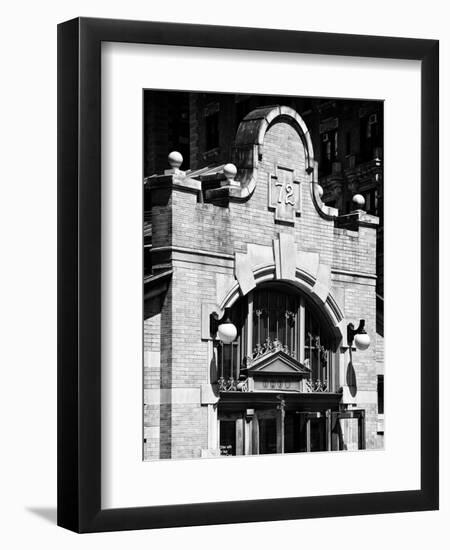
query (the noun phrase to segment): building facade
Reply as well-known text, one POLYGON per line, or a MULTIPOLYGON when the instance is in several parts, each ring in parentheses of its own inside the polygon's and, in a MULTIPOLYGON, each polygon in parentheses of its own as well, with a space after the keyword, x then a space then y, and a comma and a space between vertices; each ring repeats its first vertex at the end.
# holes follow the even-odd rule
MULTIPOLYGON (((212 100, 198 106, 202 93, 180 99, 175 109, 190 121, 177 132, 178 144, 184 132, 190 136, 182 152, 189 157, 190 169, 185 171, 179 154, 170 155, 170 168, 158 170, 145 179, 144 374, 144 459, 193 458, 212 456, 375 448, 382 446, 380 423, 380 374, 383 348, 379 300, 377 296, 377 246, 379 218, 364 209, 364 201, 357 200, 342 210, 343 193, 332 207, 323 200, 334 184, 320 184, 338 174, 337 159, 321 171, 310 131, 302 116, 291 105, 260 105, 254 108, 250 101, 241 107, 239 122, 229 115, 230 127, 218 132, 216 122, 223 107, 212 100), (347 330, 350 324, 356 326, 363 319, 371 344, 366 350, 357 349, 358 336, 347 330)), ((351 188, 351 163, 341 169, 342 187, 351 188)), ((149 173, 156 164, 149 152, 159 149, 148 148, 144 164, 149 173)), ((146 120, 150 126, 157 110, 148 109, 146 120)), ((319 136, 324 127, 331 136, 332 127, 319 125, 319 136)), ((322 159, 329 149, 323 146, 322 159)))

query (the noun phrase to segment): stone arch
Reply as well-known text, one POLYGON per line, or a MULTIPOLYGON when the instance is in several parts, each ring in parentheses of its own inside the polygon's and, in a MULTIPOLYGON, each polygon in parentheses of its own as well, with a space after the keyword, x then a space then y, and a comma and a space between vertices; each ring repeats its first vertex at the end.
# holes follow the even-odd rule
MULTIPOLYGON (((319 309, 325 320, 337 344, 344 341, 344 313, 338 301, 331 291, 323 302, 313 291, 316 279, 298 266, 295 271, 295 278, 289 279, 277 278, 276 273, 276 266, 274 262, 259 266, 253 270, 253 274, 255 281, 255 289, 260 284, 272 281, 279 281, 295 288, 304 294, 319 309)), ((246 295, 242 293, 239 283, 236 281, 228 290, 218 308, 220 310, 231 307, 241 298, 246 295)))
POLYGON ((297 131, 303 145, 305 153, 305 169, 310 178, 310 190, 311 198, 319 214, 328 219, 336 218, 338 210, 327 206, 321 200, 318 184, 318 166, 314 158, 313 144, 307 127, 301 116, 292 108, 287 106, 269 106, 256 109, 247 114, 239 125, 235 138, 234 161, 238 169, 237 179, 241 185, 239 189, 233 190, 230 200, 239 201, 246 201, 252 196, 257 184, 259 163, 262 159, 264 154, 264 140, 267 130, 278 122, 287 122, 297 131))

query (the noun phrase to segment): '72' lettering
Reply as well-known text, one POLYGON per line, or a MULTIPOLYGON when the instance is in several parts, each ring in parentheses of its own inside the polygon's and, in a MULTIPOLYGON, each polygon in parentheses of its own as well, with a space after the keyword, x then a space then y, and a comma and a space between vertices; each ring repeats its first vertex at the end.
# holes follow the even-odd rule
POLYGON ((279 187, 278 199, 278 203, 282 205, 283 199, 284 195, 284 204, 289 205, 295 206, 294 189, 292 183, 288 182, 277 182, 275 186, 279 187))

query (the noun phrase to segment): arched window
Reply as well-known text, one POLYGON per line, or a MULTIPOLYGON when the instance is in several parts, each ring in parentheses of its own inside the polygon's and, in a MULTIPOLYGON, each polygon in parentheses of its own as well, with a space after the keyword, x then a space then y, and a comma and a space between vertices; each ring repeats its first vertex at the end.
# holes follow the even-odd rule
POLYGON ((262 288, 255 291, 253 295, 253 347, 263 346, 268 340, 272 342, 277 341, 283 345, 288 353, 299 360, 298 322, 300 303, 300 297, 281 288, 268 286, 267 288, 262 288))
POLYGON ((238 328, 238 336, 232 344, 224 344, 219 341, 215 342, 217 357, 217 377, 220 390, 237 390, 240 380, 245 379, 247 365, 251 359, 276 346, 307 368, 310 372, 309 385, 310 391, 334 391, 332 367, 333 349, 333 341, 330 332, 317 307, 297 289, 287 284, 274 282, 261 285, 236 303, 230 311, 231 320, 238 328))

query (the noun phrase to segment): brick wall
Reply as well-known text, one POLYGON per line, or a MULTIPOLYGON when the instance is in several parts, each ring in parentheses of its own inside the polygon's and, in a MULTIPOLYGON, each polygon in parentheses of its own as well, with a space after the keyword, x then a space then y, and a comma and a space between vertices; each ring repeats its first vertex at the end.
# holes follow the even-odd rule
MULTIPOLYGON (((242 203, 233 202, 227 207, 198 203, 196 195, 174 187, 166 204, 152 206, 153 248, 169 246, 232 255, 236 252, 246 252, 248 243, 272 246, 272 241, 280 232, 294 235, 297 250, 319 252, 321 262, 332 266, 333 288, 339 291, 343 299, 346 321, 356 323, 363 318, 372 342, 376 341, 375 261, 376 257, 376 229, 362 226, 357 232, 335 227, 334 221, 321 217, 312 201, 310 193, 310 178, 305 169, 305 150, 297 130, 286 120, 270 126, 265 136, 263 158, 259 164, 257 186, 251 199, 242 203), (275 222, 274 212, 268 208, 269 179, 276 165, 293 169, 298 175, 302 192, 301 214, 292 225, 275 222)), ((170 398, 161 391, 161 403, 157 406, 145 404, 144 425, 154 437, 148 437, 144 446, 144 456, 151 458, 175 458, 198 457, 207 446, 207 408, 200 403, 200 387, 208 382, 210 367, 208 349, 210 343, 201 339, 201 303, 216 303, 216 274, 233 275, 233 268, 222 264, 215 258, 204 253, 201 260, 195 254, 188 260, 171 258, 172 277, 169 289, 159 310, 145 322, 144 341, 145 351, 159 353, 160 365, 145 365, 144 388, 150 390, 159 388, 169 390, 170 398), (150 428, 160 426, 159 442, 150 428)), ((373 401, 373 394, 376 390, 376 346, 372 345, 366 352, 354 352, 351 364, 345 366, 357 391, 356 406, 366 408, 367 448, 376 447, 376 405, 373 401)), ((198 162, 198 136, 191 134, 191 162, 198 162)), ((194 114, 198 116, 198 109, 191 109, 194 114)))
POLYGON ((147 390, 153 390, 153 395, 159 391, 161 385, 160 366, 161 336, 161 317, 159 300, 153 300, 148 306, 148 316, 144 322, 144 378, 143 382, 144 386, 144 460, 159 458, 160 428, 160 408, 159 404, 155 404, 151 393, 147 390))

